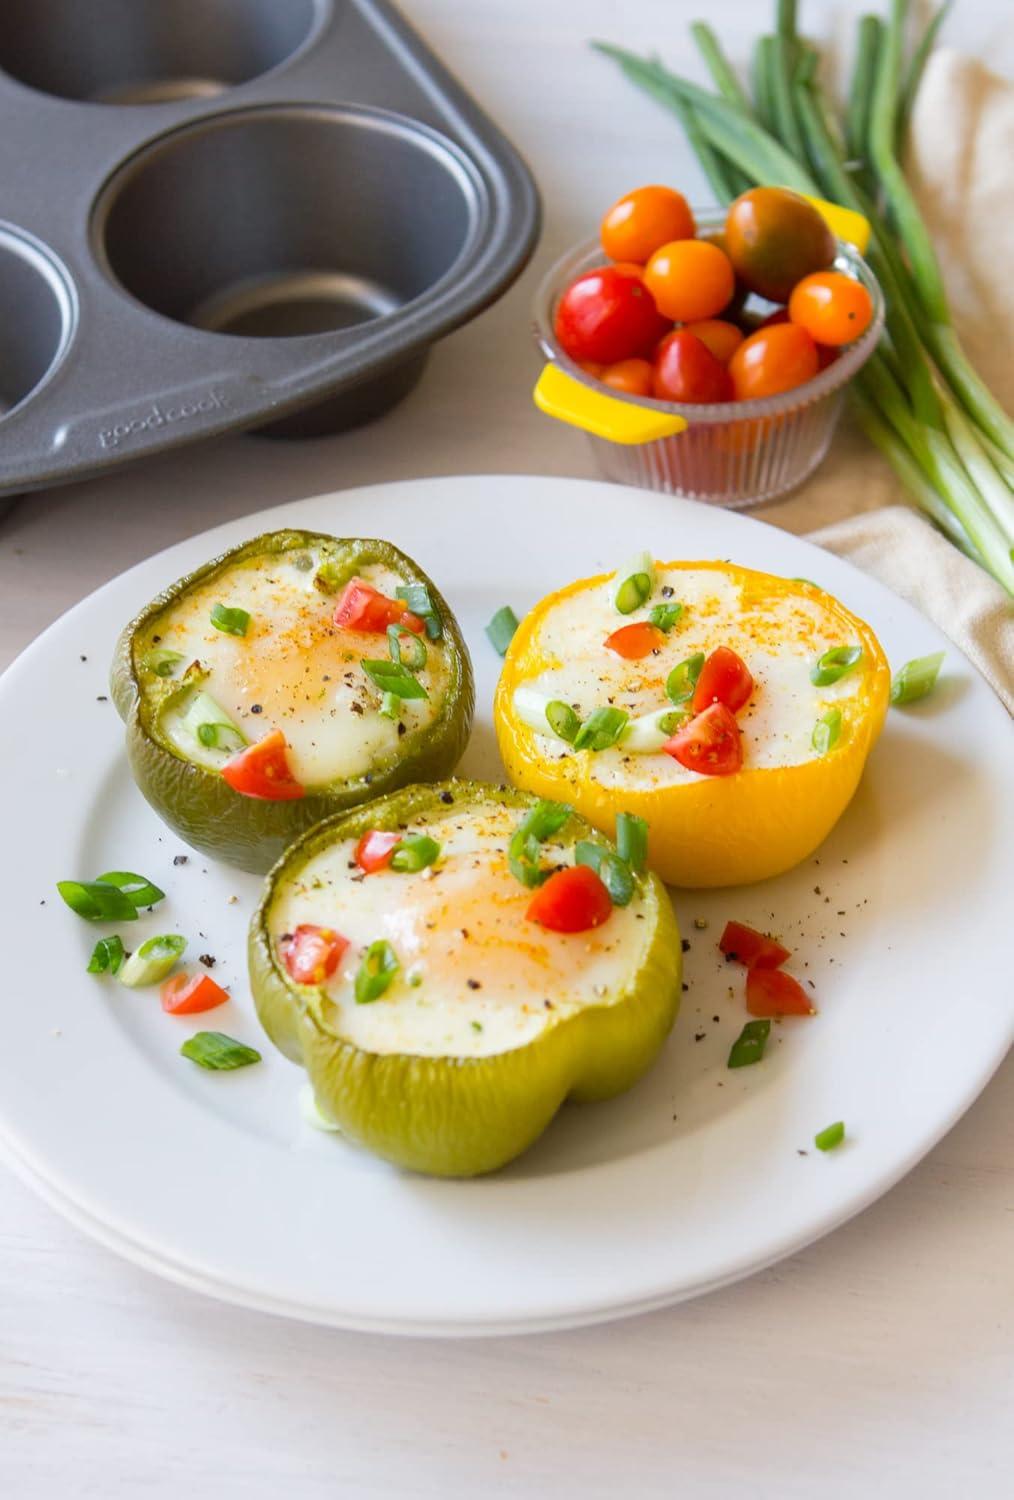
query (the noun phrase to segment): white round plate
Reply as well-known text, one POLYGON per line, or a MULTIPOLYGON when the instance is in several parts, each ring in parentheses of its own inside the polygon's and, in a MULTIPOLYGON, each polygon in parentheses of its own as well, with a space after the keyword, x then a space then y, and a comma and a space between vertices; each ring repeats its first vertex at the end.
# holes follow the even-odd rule
POLYGON ((0 1136, 12 1161, 60 1211, 117 1251, 169 1278, 225 1299, 322 1323, 383 1332, 458 1335, 560 1328, 649 1309, 726 1284, 799 1249, 872 1202, 918 1161, 973 1101, 1005 1054, 1013 1033, 1009 962, 1010 891, 1014 888, 1010 724, 998 701, 956 649, 912 609, 842 561, 776 529, 737 515, 613 485, 551 478, 481 477, 414 481, 308 499, 216 528, 141 564, 70 611, 25 652, 0 682, 5 774, 4 1021, 0 1068, 0 1136), (489 707, 499 664, 482 627, 504 602, 521 614, 544 592, 646 548, 661 558, 719 558, 820 582, 875 627, 894 665, 941 648, 948 652, 938 692, 907 711, 893 710, 854 803, 818 855, 789 875, 753 888, 676 895, 675 904, 689 946, 683 1011, 662 1057, 642 1084, 610 1104, 565 1108, 537 1147, 490 1179, 448 1183, 405 1174, 304 1123, 296 1105, 302 1074, 262 1038, 244 978, 244 930, 259 882, 185 850, 133 788, 104 676, 118 630, 155 592, 225 548, 279 525, 389 538, 415 557, 445 592, 464 628, 476 667, 479 711, 463 772, 500 779, 489 707), (213 1025, 261 1048, 264 1063, 234 1074, 204 1073, 179 1056, 180 1041, 203 1022, 165 1016, 154 991, 131 991, 84 971, 97 931, 63 906, 53 884, 115 867, 142 871, 169 896, 130 936, 176 927, 191 938, 190 957, 209 951, 233 997, 213 1025), (714 945, 727 918, 778 930, 795 952, 789 968, 813 982, 819 1016, 775 1027, 763 1065, 730 1073, 727 1052, 744 1021, 743 970, 724 964, 714 945), (827 1156, 813 1149, 814 1133, 837 1118, 847 1122, 847 1144, 827 1156))

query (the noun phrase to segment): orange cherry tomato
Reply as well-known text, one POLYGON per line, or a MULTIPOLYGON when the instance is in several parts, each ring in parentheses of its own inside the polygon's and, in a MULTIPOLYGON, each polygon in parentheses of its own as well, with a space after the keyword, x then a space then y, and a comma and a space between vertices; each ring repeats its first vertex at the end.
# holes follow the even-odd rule
POLYGON ((611 633, 604 641, 606 648, 629 660, 636 660, 644 658, 663 643, 665 638, 663 632, 647 621, 629 623, 611 633))
POLYGON ((564 933, 582 932, 603 924, 611 915, 612 903, 608 890, 598 875, 587 865, 573 865, 557 871, 536 891, 526 911, 526 917, 549 930, 564 933))
POLYGON ((634 358, 617 362, 607 367, 601 373, 600 378, 604 384, 612 388, 632 395, 651 396, 653 392, 653 367, 651 361, 641 358, 634 358))
POLYGON ((741 734, 735 717, 724 704, 715 702, 678 731, 663 745, 662 750, 688 769, 704 775, 727 775, 736 773, 741 769, 743 760, 741 734))
POLYGON ((694 713, 699 713, 716 701, 722 703, 734 714, 748 702, 754 688, 754 680, 746 664, 736 652, 721 645, 709 655, 700 672, 690 707, 694 713))
POLYGON ((735 291, 735 277, 730 259, 718 246, 703 240, 684 239, 668 242, 655 251, 645 268, 644 283, 651 293, 659 312, 676 322, 687 323, 717 317, 729 303, 735 291))
POLYGON ((733 323, 717 319, 705 319, 687 324, 685 330, 700 339, 716 358, 723 364, 727 364, 735 350, 744 339, 743 331, 733 323))
POLYGON ((838 347, 851 343, 865 332, 873 318, 873 304, 869 292, 860 282, 842 272, 826 271, 805 276, 793 289, 789 301, 788 310, 791 321, 806 330, 817 344, 838 347))
POLYGON ((760 329, 746 339, 733 354, 729 367, 737 400, 749 400, 773 395, 798 387, 814 377, 818 371, 817 349, 810 335, 803 329, 790 322, 760 329))
POLYGON ((733 384, 727 368, 713 354, 702 341, 687 329, 679 329, 670 334, 659 344, 654 360, 654 394, 658 399, 687 404, 705 404, 724 403, 733 399, 733 384))
POLYGON ((720 951, 729 959, 742 963, 748 967, 777 968, 791 956, 790 951, 775 940, 742 923, 730 919, 725 926, 719 942, 720 951))
POLYGON ((595 361, 588 360, 584 361, 579 361, 579 367, 583 372, 596 379, 600 378, 603 372, 607 367, 601 363, 595 361))
POLYGON ((770 1018, 786 1015, 812 1015, 816 1010, 799 982, 778 968, 754 966, 748 970, 746 985, 746 1003, 748 1012, 753 1016, 770 1018))
POLYGON ((606 255, 614 261, 646 262, 657 249, 666 242, 692 238, 696 230, 695 221, 685 198, 678 192, 668 187, 654 185, 640 188, 625 194, 608 210, 601 223, 601 242, 606 255))
POLYGON ((644 265, 631 261, 619 261, 612 264, 612 269, 621 274, 643 280, 644 270, 644 265))

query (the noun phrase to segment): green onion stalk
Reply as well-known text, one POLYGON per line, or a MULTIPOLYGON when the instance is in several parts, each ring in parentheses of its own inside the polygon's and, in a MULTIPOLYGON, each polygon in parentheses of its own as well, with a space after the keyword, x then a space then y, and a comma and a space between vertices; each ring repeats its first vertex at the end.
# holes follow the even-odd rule
POLYGON ((864 215, 872 226, 868 258, 886 297, 885 331, 879 347, 852 384, 852 400, 858 419, 915 501, 943 532, 1014 594, 1014 425, 969 362, 954 331, 941 266, 900 162, 919 82, 951 0, 938 7, 906 62, 907 0, 892 0, 886 21, 869 14, 859 20, 855 63, 841 123, 819 80, 819 53, 797 30, 795 0, 777 0, 773 34, 759 37, 753 49, 749 91, 740 83, 711 27, 699 21, 690 28, 717 90, 713 93, 669 71, 658 58, 642 58, 605 42, 593 45, 616 62, 628 78, 677 115, 720 202, 728 203, 745 184, 776 185, 835 201, 864 215))

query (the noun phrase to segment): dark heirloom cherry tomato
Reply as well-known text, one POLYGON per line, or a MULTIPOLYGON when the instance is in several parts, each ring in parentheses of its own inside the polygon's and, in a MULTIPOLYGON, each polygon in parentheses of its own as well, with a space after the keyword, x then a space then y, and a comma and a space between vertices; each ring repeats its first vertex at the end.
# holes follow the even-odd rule
POLYGON ((611 915, 612 903, 608 890, 597 874, 587 865, 573 865, 557 871, 536 891, 526 911, 526 916, 549 930, 564 933, 576 933, 602 925, 611 915))
POLYGON ((349 945, 349 941, 333 929, 311 924, 301 924, 291 933, 282 936, 279 945, 286 969, 292 979, 301 984, 318 985, 333 974, 349 945))
POLYGON ((389 598, 359 578, 352 578, 346 586, 336 605, 333 617, 334 623, 342 627, 369 633, 385 633, 389 625, 398 623, 419 634, 425 629, 423 621, 409 611, 402 600, 389 598))
POLYGON ((613 261, 643 263, 665 242, 694 237, 696 225, 692 214, 684 196, 669 187, 653 185, 633 190, 622 197, 608 210, 601 223, 601 242, 606 255, 613 261))
POLYGON ((808 275, 795 286, 790 297, 788 311, 792 322, 805 329, 818 345, 838 347, 851 343, 865 332, 873 317, 873 304, 869 293, 861 283, 842 273, 832 271, 808 275))
POLYGON ((664 643, 665 637, 662 631, 647 621, 631 623, 616 630, 605 639, 604 644, 607 648, 628 660, 642 659, 664 643))
POLYGON ((238 793, 260 800, 294 800, 305 796, 305 789, 293 776, 287 760, 287 745, 281 729, 270 732, 259 741, 240 752, 226 763, 221 772, 222 778, 238 793))
POLYGON ((724 704, 714 703, 678 731, 661 749, 688 769, 706 775, 727 775, 737 773, 742 767, 742 743, 739 728, 734 716, 724 704))
POLYGON ((699 338, 687 330, 676 330, 665 338, 658 347, 654 363, 654 393, 657 398, 680 403, 701 404, 726 402, 733 399, 733 383, 728 370, 699 338))
POLYGON ((767 968, 777 968, 791 956, 789 950, 776 941, 746 925, 733 920, 726 923, 718 946, 723 954, 750 967, 767 968))
POLYGON ((733 354, 729 367, 737 400, 747 400, 770 396, 798 387, 814 377, 818 371, 817 348, 809 334, 790 322, 760 329, 745 340, 733 354))
POLYGON ((356 846, 355 859, 360 868, 367 873, 373 873, 388 866, 395 848, 401 840, 401 833, 376 830, 371 830, 361 836, 356 846))
POLYGON ((748 1012, 753 1016, 770 1018, 785 1015, 812 1015, 815 1009, 799 982, 779 969, 754 965, 748 971, 746 983, 746 1003, 748 1012))
POLYGON ((555 335, 564 351, 576 361, 594 361, 608 365, 630 358, 649 354, 670 325, 657 310, 651 294, 639 278, 612 267, 601 267, 582 274, 564 292, 557 307, 554 324, 555 335))
POLYGON ((775 187, 759 187, 744 193, 729 206, 725 228, 727 252, 739 279, 754 292, 774 302, 785 302, 798 281, 812 272, 823 270, 833 263, 836 248, 835 239, 821 214, 801 196, 787 189, 775 187))
POLYGON ((700 672, 691 705, 694 713, 700 713, 713 702, 722 703, 734 714, 748 702, 754 687, 754 681, 748 667, 739 655, 728 647, 720 646, 709 655, 700 672))

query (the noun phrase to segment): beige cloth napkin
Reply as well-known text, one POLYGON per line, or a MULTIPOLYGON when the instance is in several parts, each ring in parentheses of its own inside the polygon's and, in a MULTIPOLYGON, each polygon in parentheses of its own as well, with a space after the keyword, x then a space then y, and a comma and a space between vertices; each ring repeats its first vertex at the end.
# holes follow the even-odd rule
MULTIPOLYGON (((1014 87, 977 61, 942 48, 930 57, 914 113, 908 164, 910 178, 943 266, 954 317, 967 352, 1000 402, 1014 410, 1014 216, 1009 209, 1014 188, 1014 87)), ((907 505, 903 487, 860 431, 846 418, 827 460, 812 480, 788 498, 763 508, 763 518, 801 533, 870 572, 929 616, 966 653, 1014 714, 1014 605, 1003 589, 907 505)))

